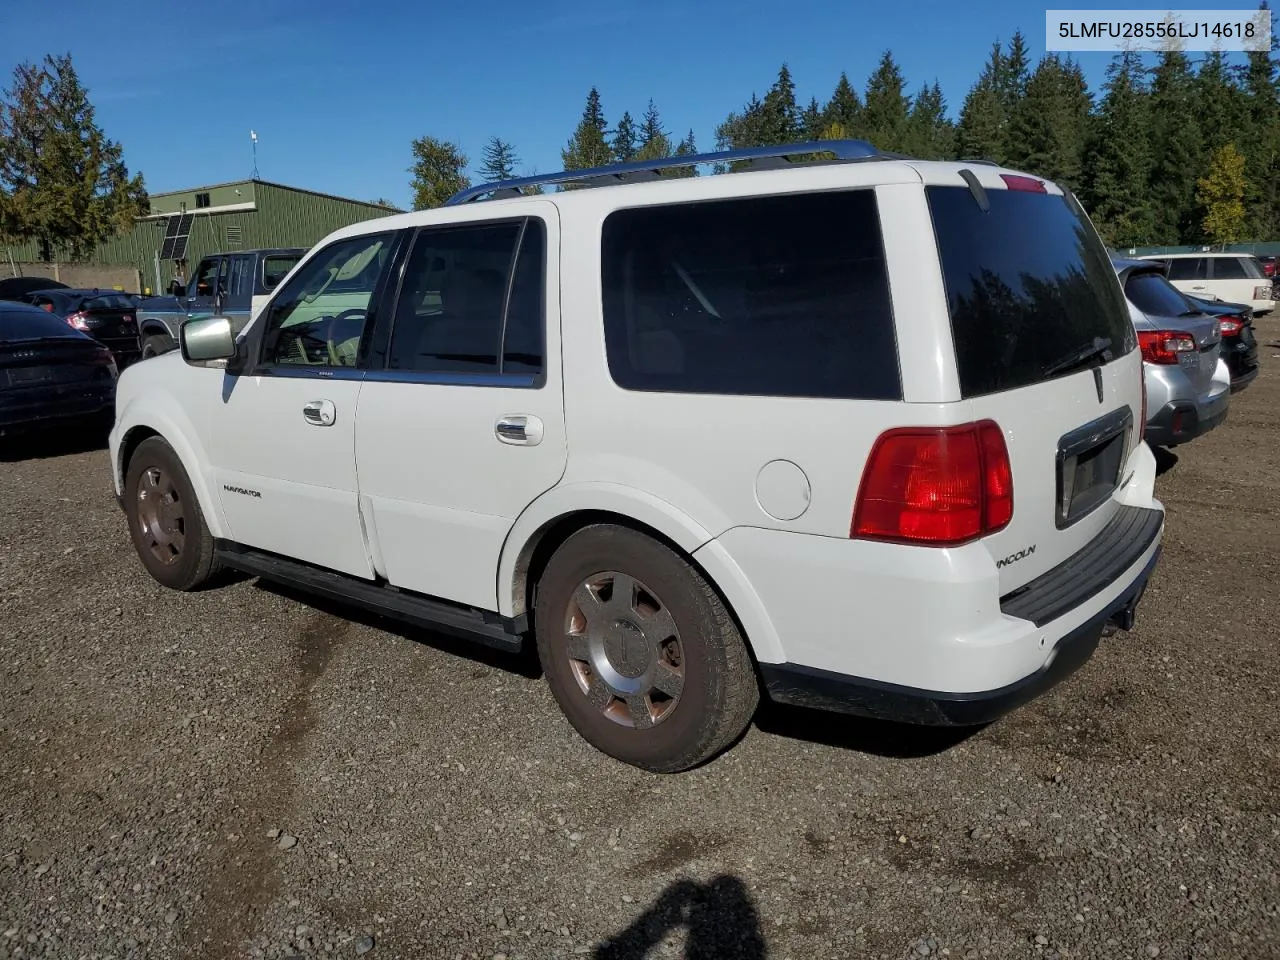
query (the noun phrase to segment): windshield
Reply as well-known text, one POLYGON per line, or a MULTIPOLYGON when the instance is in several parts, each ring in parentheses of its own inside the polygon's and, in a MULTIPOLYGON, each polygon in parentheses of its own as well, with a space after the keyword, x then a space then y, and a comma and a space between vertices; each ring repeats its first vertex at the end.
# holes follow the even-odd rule
POLYGON ((1109 348, 1117 357, 1133 349, 1136 338, 1116 275, 1105 247, 1084 215, 1063 196, 1014 190, 988 190, 989 210, 985 212, 965 186, 932 186, 926 188, 942 265, 951 318, 962 396, 970 397, 1023 387, 1070 372, 1072 368, 1058 369, 1064 359, 1090 347, 1097 339, 1110 340, 1109 348))
POLYGON ((1142 273, 1130 276, 1125 286, 1126 295, 1133 305, 1145 314, 1152 316, 1177 317, 1194 311, 1194 307, 1161 275, 1153 273, 1142 273))

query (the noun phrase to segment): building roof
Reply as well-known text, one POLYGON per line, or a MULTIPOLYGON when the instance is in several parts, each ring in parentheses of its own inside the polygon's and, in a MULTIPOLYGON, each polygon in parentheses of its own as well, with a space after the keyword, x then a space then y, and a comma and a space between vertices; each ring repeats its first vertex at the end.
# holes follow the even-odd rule
POLYGON ((385 207, 372 201, 354 199, 260 179, 246 179, 150 193, 150 198, 157 198, 191 194, 225 188, 262 185, 337 201, 359 204, 377 209, 384 209, 400 210, 395 207, 385 207))

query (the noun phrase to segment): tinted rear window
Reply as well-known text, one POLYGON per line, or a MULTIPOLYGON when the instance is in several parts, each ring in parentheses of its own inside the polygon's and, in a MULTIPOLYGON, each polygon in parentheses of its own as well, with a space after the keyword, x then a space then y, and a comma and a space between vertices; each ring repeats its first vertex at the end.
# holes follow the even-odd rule
POLYGON ((893 322, 876 201, 870 189, 843 192, 743 199, 621 210, 608 215, 603 226, 602 257, 604 323, 609 366, 615 382, 628 389, 714 394, 883 399, 902 397, 893 322))
POLYGON ((1045 370, 1100 338, 1109 338, 1114 356, 1131 351, 1136 340, 1120 287, 1106 249, 1087 220, 1063 196, 996 189, 987 192, 991 210, 984 212, 966 187, 934 186, 926 188, 942 264, 963 397, 969 397, 1027 386, 1052 377, 1045 370))
POLYGON ((1150 316, 1177 317, 1192 311, 1191 305, 1171 284, 1160 275, 1147 273, 1131 276, 1126 283, 1125 290, 1127 297, 1140 311, 1150 316))
POLYGON ((92 311, 121 311, 134 310, 137 302, 126 294, 114 294, 112 295, 105 295, 85 300, 81 309, 92 311))
POLYGON ((0 340, 23 340, 55 337, 83 338, 75 331, 63 320, 40 308, 16 304, 0 304, 0 340))
POLYGON ((1204 258, 1174 258, 1169 261, 1168 277, 1172 280, 1204 279, 1206 275, 1204 258))

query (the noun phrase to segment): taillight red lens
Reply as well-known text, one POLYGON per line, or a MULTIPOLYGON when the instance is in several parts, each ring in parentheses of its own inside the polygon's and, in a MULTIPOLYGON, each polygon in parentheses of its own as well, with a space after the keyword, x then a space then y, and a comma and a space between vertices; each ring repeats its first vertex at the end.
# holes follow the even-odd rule
POLYGON ((76 312, 69 315, 64 319, 69 326, 86 333, 90 328, 86 316, 81 312, 76 312))
POLYGON ((905 428, 890 430, 880 436, 872 449, 859 491, 850 534, 854 538, 942 546, 957 545, 996 531, 1008 524, 1013 514, 1013 486, 1011 469, 1003 433, 993 421, 943 428, 905 428))
POLYGON ((1229 316, 1223 316, 1218 318, 1222 336, 1234 336, 1239 334, 1244 324, 1237 318, 1229 316))
POLYGON ((1048 193, 1044 182, 1032 177, 1008 174, 1000 174, 1001 178, 1009 190, 1044 193, 1048 193))
POLYGON ((1183 353, 1194 352, 1197 347, 1194 338, 1188 333, 1173 331, 1138 331, 1138 338, 1143 360, 1150 363, 1171 365, 1178 363, 1179 355, 1183 353))

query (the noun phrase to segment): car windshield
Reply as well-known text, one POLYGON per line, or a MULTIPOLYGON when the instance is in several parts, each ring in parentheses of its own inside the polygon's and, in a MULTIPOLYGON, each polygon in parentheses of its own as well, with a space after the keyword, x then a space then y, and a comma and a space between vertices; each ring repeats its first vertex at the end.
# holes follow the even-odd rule
POLYGON ((1195 311, 1192 305, 1162 276, 1156 273, 1141 273, 1129 277, 1125 286, 1125 293, 1132 304, 1145 314, 1153 316, 1176 317, 1195 311))

